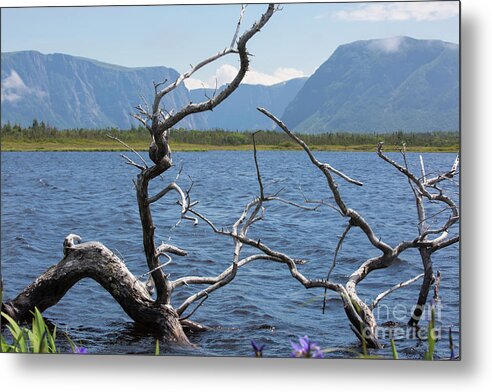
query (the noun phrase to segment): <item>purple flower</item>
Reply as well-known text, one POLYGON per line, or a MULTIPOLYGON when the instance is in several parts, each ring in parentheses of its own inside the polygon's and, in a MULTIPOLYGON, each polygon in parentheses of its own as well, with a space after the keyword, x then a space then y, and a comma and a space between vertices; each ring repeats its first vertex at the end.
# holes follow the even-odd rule
POLYGON ((74 346, 73 351, 76 354, 87 354, 88 352, 86 348, 84 347, 80 347, 74 346))
POLYGON ((307 336, 299 337, 299 344, 291 342, 292 350, 291 357, 304 358, 322 358, 324 357, 323 353, 320 348, 316 343, 311 341, 307 336))
POLYGON ((263 350, 265 346, 264 344, 259 344, 253 340, 251 342, 255 355, 255 357, 262 357, 263 355, 263 350))

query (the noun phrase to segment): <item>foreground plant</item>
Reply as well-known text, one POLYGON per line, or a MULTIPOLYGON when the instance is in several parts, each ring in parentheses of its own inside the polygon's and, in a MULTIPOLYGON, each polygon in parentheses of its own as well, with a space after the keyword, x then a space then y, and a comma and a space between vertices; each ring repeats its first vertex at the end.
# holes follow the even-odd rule
MULTIPOLYGON (((7 339, 2 332, 0 335, 0 352, 5 353, 59 353, 61 352, 56 343, 57 330, 56 325, 51 333, 50 329, 39 310, 36 307, 33 312, 32 327, 30 328, 19 325, 17 322, 8 315, 2 312, 1 317, 7 321, 6 327, 11 335, 7 339)), ((74 354, 87 354, 88 350, 84 347, 78 346, 67 336, 66 337, 74 354)))
POLYGON ((299 343, 291 342, 292 350, 291 357, 302 358, 323 358, 324 356, 323 352, 317 344, 309 339, 307 336, 299 337, 299 343))
POLYGON ((253 340, 251 341, 252 349, 253 347, 255 357, 263 357, 263 351, 265 347, 265 345, 263 344, 259 344, 255 341, 253 340))
POLYGON ((58 351, 55 343, 56 335, 56 326, 54 327, 53 332, 51 332, 39 310, 35 308, 33 313, 32 328, 22 327, 13 319, 8 315, 2 312, 0 316, 7 321, 6 327, 9 331, 11 336, 9 343, 2 333, 0 336, 0 352, 9 353, 57 353, 58 351))

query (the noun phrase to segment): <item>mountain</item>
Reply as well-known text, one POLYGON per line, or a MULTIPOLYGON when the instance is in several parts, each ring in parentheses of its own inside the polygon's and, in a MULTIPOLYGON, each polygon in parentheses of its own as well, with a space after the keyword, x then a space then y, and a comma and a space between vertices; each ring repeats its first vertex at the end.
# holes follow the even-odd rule
MULTIPOLYGON (((188 116, 175 126, 190 129, 215 129, 238 130, 275 129, 271 120, 256 111, 256 107, 263 106, 282 119, 294 132, 315 133, 339 131, 365 132, 459 130, 459 48, 456 44, 435 40, 419 40, 407 37, 394 38, 359 41, 339 46, 311 77, 294 79, 271 86, 242 84, 232 95, 213 110, 188 116)), ((135 106, 142 103, 141 95, 150 103, 153 96, 153 81, 174 81, 179 73, 171 68, 161 67, 128 68, 64 54, 43 54, 33 51, 1 53, 1 121, 30 126, 34 118, 59 128, 98 128, 115 127, 126 130, 132 125, 140 125, 129 116, 135 106)), ((177 109, 190 102, 200 102, 214 95, 214 91, 210 89, 189 90, 183 84, 163 99, 165 110, 177 109)))
MULTIPOLYGON (((159 82, 166 79, 172 81, 178 77, 178 72, 170 68, 162 67, 129 68, 102 63, 94 60, 62 54, 51 54, 45 55, 35 51, 1 53, 1 78, 2 82, 1 103, 1 119, 3 124, 8 121, 25 126, 31 124, 34 118, 60 128, 76 128, 81 127, 94 128, 116 127, 127 130, 132 124, 137 125, 137 121, 129 116, 135 106, 142 103, 140 95, 144 95, 150 104, 153 96, 153 81, 159 82)), ((163 99, 164 107, 168 110, 187 104, 190 100, 189 91, 182 85, 163 99)), ((202 125, 200 117, 195 115, 184 119, 178 126, 198 128, 202 125)))
MULTIPOLYGON (((286 107, 302 87, 307 78, 296 78, 272 86, 242 84, 224 101, 212 111, 203 113, 205 124, 204 129, 222 129, 243 131, 264 129, 274 129, 274 123, 255 109, 260 106, 268 108, 272 113, 276 113, 279 116, 283 113, 286 107)), ((193 102, 201 101, 213 96, 215 89, 198 89, 189 91, 193 102)))
POLYGON ((339 46, 328 60, 317 69, 286 108, 282 120, 294 131, 306 133, 319 133, 329 131, 382 132, 399 130, 410 131, 459 130, 459 45, 436 40, 419 40, 406 37, 393 37, 395 38, 359 41, 339 46))

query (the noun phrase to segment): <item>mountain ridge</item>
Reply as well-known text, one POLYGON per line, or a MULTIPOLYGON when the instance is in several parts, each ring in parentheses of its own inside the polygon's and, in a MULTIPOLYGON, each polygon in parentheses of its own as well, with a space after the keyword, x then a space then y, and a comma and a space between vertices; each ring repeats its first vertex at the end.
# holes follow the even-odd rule
MULTIPOLYGON (((340 45, 333 53, 310 77, 292 79, 270 86, 243 83, 231 96, 212 111, 191 115, 176 125, 188 129, 221 129, 241 131, 276 128, 270 120, 256 111, 256 107, 263 106, 279 117, 293 130, 301 133, 348 132, 434 131, 459 129, 459 45, 439 40, 423 40, 402 36, 387 38, 356 41, 340 45)), ((37 51, 2 52, 2 83, 2 124, 8 122, 29 125, 34 118, 60 128, 103 128, 112 127, 127 129, 140 124, 130 116, 134 106, 153 99, 153 81, 174 81, 179 75, 176 70, 164 66, 142 67, 126 67, 84 57, 58 53, 44 54, 37 51)), ((190 102, 199 102, 214 94, 214 89, 187 89, 183 83, 163 100, 166 110, 178 109, 190 102)))

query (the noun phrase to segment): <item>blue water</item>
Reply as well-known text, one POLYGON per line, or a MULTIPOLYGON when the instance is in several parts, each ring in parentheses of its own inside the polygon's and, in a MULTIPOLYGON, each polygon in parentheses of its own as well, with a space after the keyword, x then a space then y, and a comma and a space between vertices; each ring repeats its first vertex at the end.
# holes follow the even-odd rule
MULTIPOLYGON (((122 257, 135 276, 146 273, 138 213, 132 181, 136 169, 124 164, 118 153, 100 152, 82 153, 43 152, 39 153, 1 153, 1 263, 5 298, 12 298, 48 268, 62 258, 62 241, 67 234, 76 233, 86 241, 100 241, 122 257)), ((163 345, 160 350, 171 355, 251 355, 250 340, 254 339, 266 345, 265 356, 289 356, 291 340, 307 335, 322 347, 344 349, 326 355, 336 357, 352 356, 347 350, 360 350, 358 342, 351 331, 338 296, 329 292, 326 314, 322 314, 322 289, 307 290, 291 277, 286 265, 260 261, 245 266, 231 284, 213 293, 191 319, 211 327, 210 331, 190 336, 195 348, 163 345)), ((363 188, 338 181, 347 205, 360 211, 383 240, 392 245, 414 237, 417 231, 415 205, 407 180, 373 153, 318 152, 317 157, 364 183, 363 188)), ((74 286, 59 303, 45 312, 46 317, 92 353, 153 353, 156 338, 147 332, 140 330, 109 295, 93 281, 85 280, 74 286)), ((238 217, 246 203, 259 193, 252 152, 210 152, 198 153, 175 153, 173 157, 176 166, 155 182, 155 192, 176 177, 177 167, 184 166, 179 181, 186 188, 193 178, 192 200, 200 200, 196 209, 205 214, 219 226, 230 226, 238 217)), ((299 270, 310 278, 324 278, 345 222, 336 211, 327 207, 311 212, 273 203, 267 208, 265 220, 258 223, 249 233, 272 248, 310 261, 299 270)), ((189 251, 189 256, 174 258, 168 269, 172 279, 186 275, 217 275, 232 262, 233 245, 229 239, 216 236, 202 221, 196 226, 186 220, 174 229, 180 213, 173 193, 153 206, 157 241, 166 241, 189 251)), ((267 194, 283 189, 281 197, 300 203, 304 202, 302 192, 310 199, 322 199, 328 204, 332 201, 325 179, 301 152, 261 151, 258 155, 267 194)), ((449 357, 448 330, 452 329, 456 350, 459 345, 459 246, 454 245, 433 255, 435 268, 442 273, 438 321, 443 336, 436 346, 436 357, 449 357)), ((421 272, 421 263, 417 251, 407 251, 391 268, 372 272, 358 287, 361 297, 369 301, 380 292, 421 272)), ((378 254, 357 229, 352 229, 344 243, 331 279, 342 282, 366 259, 378 254)), ((379 322, 400 321, 405 324, 418 295, 418 282, 387 297, 376 312, 379 322)), ((416 338, 407 338, 403 333, 396 336, 396 345, 401 358, 421 358, 428 345, 416 338)), ((456 157, 452 154, 423 154, 428 172, 449 169, 456 157)), ((389 340, 382 338, 385 348, 372 353, 390 357, 389 340)), ((408 158, 411 167, 418 171, 418 155, 409 153, 408 158)), ((173 303, 177 305, 192 290, 176 293, 173 303)), ((459 195, 456 184, 448 184, 449 192, 457 200, 459 195)), ((389 154, 396 160, 400 154, 389 154)))

